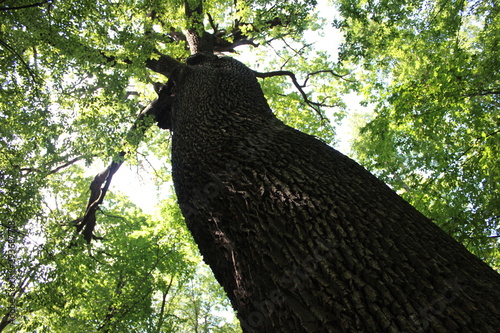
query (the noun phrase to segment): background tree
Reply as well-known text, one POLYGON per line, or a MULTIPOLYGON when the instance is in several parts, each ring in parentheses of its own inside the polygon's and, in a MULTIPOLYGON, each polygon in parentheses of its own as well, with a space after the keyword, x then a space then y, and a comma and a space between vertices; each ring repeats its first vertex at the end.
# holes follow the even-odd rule
MULTIPOLYGON (((55 3, 48 2, 11 6, 7 1, 2 9, 2 46, 6 55, 2 62, 2 151, 2 193, 3 249, 6 254, 3 275, 6 298, 3 326, 7 324, 43 326, 43 318, 50 315, 55 300, 27 302, 37 290, 52 290, 65 280, 79 284, 64 267, 77 267, 83 262, 108 280, 96 289, 83 285, 81 289, 95 295, 105 286, 107 298, 95 308, 83 306, 80 314, 68 313, 80 325, 103 330, 136 330, 138 325, 151 325, 147 328, 175 327, 176 312, 165 312, 169 284, 152 278, 157 275, 170 281, 160 266, 156 267, 150 261, 159 256, 155 233, 140 230, 132 244, 118 232, 112 241, 113 228, 106 229, 106 221, 113 225, 113 217, 107 215, 100 200, 124 156, 130 163, 151 151, 162 161, 168 160, 169 152, 158 144, 170 138, 166 132, 143 132, 153 123, 142 116, 167 111, 173 96, 178 93, 172 85, 160 86, 158 99, 147 107, 130 131, 143 100, 152 98, 145 85, 165 79, 154 72, 174 78, 174 84, 180 83, 177 70, 189 53, 231 51, 242 45, 266 45, 277 40, 283 48, 276 52, 282 65, 293 67, 294 73, 284 71, 256 74, 266 78, 262 84, 278 114, 290 124, 307 132, 322 135, 329 134, 322 107, 340 104, 338 95, 355 85, 338 65, 332 64, 325 53, 311 55, 301 35, 306 28, 317 28, 316 18, 310 15, 314 1, 274 2, 208 2, 170 1, 120 4, 104 2, 55 3), (81 161, 89 164, 107 158, 113 159, 111 167, 94 179, 92 195, 97 193, 99 208, 90 201, 83 218, 73 215, 85 201, 81 174, 71 167, 81 161), (155 301, 152 291, 142 289, 141 281, 113 257, 150 264, 138 271, 157 283, 157 311, 149 309, 155 301), (91 257, 76 255, 74 261, 58 259, 58 255, 85 247, 71 231, 64 235, 57 221, 75 225, 87 242, 92 240, 91 257), (280 75, 286 75, 297 92, 291 94, 280 75), (72 209, 60 209, 69 196, 75 199, 72 209), (30 239, 36 236, 42 245, 37 253, 30 239), (127 311, 134 303, 140 301, 141 311, 127 311), (129 253, 133 248, 152 255, 146 256, 129 253), (310 93, 305 86, 315 82, 316 93, 310 93), (68 186, 70 178, 77 178, 79 186, 68 186), (344 85, 327 84, 334 77, 344 85), (60 192, 70 193, 63 198, 58 197, 60 192), (148 142, 148 146, 139 144, 140 139, 148 142), (138 299, 138 295, 147 295, 148 299, 138 299)), ((435 282, 433 291, 418 289, 414 292, 425 294, 426 304, 412 304, 413 310, 393 299, 400 291, 383 292, 369 285, 360 294, 360 283, 378 281, 371 274, 379 271, 374 263, 358 283, 356 292, 349 293, 353 283, 337 284, 350 298, 324 296, 335 301, 322 308, 328 311, 334 302, 335 311, 367 306, 367 318, 378 317, 377 321, 366 321, 365 329, 376 327, 393 327, 381 320, 389 311, 385 303, 382 311, 373 299, 381 296, 405 313, 398 323, 409 330, 424 329, 450 313, 433 309, 435 305, 457 306, 456 295, 461 295, 469 279, 463 275, 453 281, 455 262, 451 270, 418 272, 427 283, 435 282)), ((271 326, 316 329, 317 321, 305 324, 289 318, 311 317, 298 303, 278 302, 278 309, 296 303, 296 308, 278 314, 268 309, 273 304, 255 302, 255 297, 241 314, 247 329, 271 326), (272 317, 271 324, 259 322, 266 312, 272 317)), ((367 265, 359 257, 370 257, 370 252, 351 254, 352 246, 365 238, 345 238, 346 233, 339 229, 334 233, 348 243, 321 242, 315 237, 313 246, 329 248, 339 261, 336 267, 324 265, 328 278, 338 282, 331 271, 348 280, 351 273, 367 265)), ((307 293, 306 284, 318 282, 304 268, 303 252, 296 257, 298 266, 290 266, 285 276, 272 276, 274 282, 288 276, 297 288, 283 288, 304 297, 307 293)), ((324 330, 342 325, 346 329, 362 329, 352 310, 350 315, 332 319, 316 314, 325 323, 324 330)), ((231 261, 226 260, 218 274, 235 306, 246 296, 238 295, 230 288, 233 276, 220 275, 231 261)), ((138 212, 115 214, 138 228, 138 223, 145 223, 138 212)), ((191 65, 211 70, 211 61, 203 57, 189 59, 191 65)), ((370 237, 380 242, 396 239, 375 228, 370 237)), ((406 282, 411 271, 379 278, 385 282, 396 277, 406 282)), ((167 163, 156 172, 161 181, 169 181, 167 163)), ((471 259, 473 263, 465 274, 487 269, 471 259)), ((288 129, 283 133, 309 140, 274 121, 273 126, 288 129)), ((324 259, 323 252, 314 251, 312 270, 318 269, 314 260, 324 259)), ((485 307, 494 295, 481 288, 485 307)), ((437 244, 450 242, 430 226, 429 232, 439 234, 437 244)), ((489 323, 474 324, 478 330, 487 330, 489 323)), ((393 254, 394 264, 401 265, 404 259, 393 254)), ((418 267, 424 264, 412 256, 410 261, 418 267)), ((431 264, 440 262, 429 256, 423 256, 431 264)), ((485 279, 497 279, 489 270, 485 279)), ((473 309, 469 304, 462 307, 463 312, 473 309)), ((369 184, 379 184, 366 175, 369 184)), ((287 143, 288 138, 281 136, 279 142, 287 143)), ((463 252, 453 245, 452 252, 463 252)), ((282 296, 276 292, 265 297, 282 296)), ((285 198, 292 192, 281 191, 285 198)), ((392 248, 385 243, 378 248, 392 248)), ((329 195, 337 190, 328 187, 329 195)), ((82 304, 82 299, 69 304, 82 304)), ((317 303, 309 309, 321 308, 317 303)), ((488 316, 486 309, 481 315, 488 316)))
POLYGON ((340 55, 342 60, 358 67, 357 77, 362 84, 361 94, 365 96, 365 102, 375 107, 375 114, 369 116, 353 146, 356 159, 379 176, 411 203, 474 253, 498 268, 499 253, 498 248, 500 206, 499 177, 499 136, 500 55, 498 46, 500 39, 500 18, 498 6, 489 1, 417 1, 407 2, 393 1, 371 2, 339 1, 340 19, 334 24, 345 32, 346 39, 340 55))

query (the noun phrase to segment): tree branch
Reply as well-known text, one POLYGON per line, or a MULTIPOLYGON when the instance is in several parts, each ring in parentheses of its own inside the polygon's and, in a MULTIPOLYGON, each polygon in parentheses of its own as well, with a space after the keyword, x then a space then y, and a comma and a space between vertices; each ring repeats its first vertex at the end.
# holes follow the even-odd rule
MULTIPOLYGON (((168 55, 163 54, 155 49, 154 53, 155 57, 146 60, 145 64, 147 68, 158 73, 170 78, 175 70, 176 71, 178 67, 182 66, 182 63, 172 57, 168 55)), ((104 52, 100 51, 94 51, 99 53, 107 62, 112 64, 112 66, 119 60, 114 56, 107 56, 104 52)), ((122 59, 121 62, 128 64, 133 64, 132 60, 126 59, 122 59)))
MULTIPOLYGON (((307 80, 305 81, 303 85, 299 84, 298 80, 293 72, 284 70, 278 70, 280 71, 275 71, 263 73, 261 72, 253 71, 256 77, 262 78, 266 78, 278 76, 286 76, 290 77, 294 85, 299 92, 303 99, 306 104, 310 107, 319 115, 321 120, 326 120, 325 116, 321 112, 320 107, 334 107, 333 105, 329 105, 324 103, 315 102, 310 100, 303 88, 305 88, 307 80)), ((308 78, 309 76, 312 74, 308 74, 308 78)))
POLYGON ((107 168, 95 176, 90 186, 91 193, 85 214, 77 228, 77 232, 82 232, 82 234, 87 243, 90 243, 94 236, 93 231, 96 224, 96 213, 108 190, 113 176, 123 163, 123 157, 126 152, 120 152, 118 157, 122 160, 112 162, 107 168))
MULTIPOLYGON (((96 175, 90 185, 90 195, 84 216, 75 221, 77 232, 82 234, 87 243, 91 243, 92 239, 96 238, 93 232, 96 225, 96 213, 102 203, 111 183, 113 175, 116 173, 123 163, 126 152, 125 150, 117 154, 111 163, 102 171, 96 175)), ((146 118, 152 116, 156 118, 163 112, 166 106, 170 104, 173 97, 170 93, 173 87, 166 85, 161 85, 157 91, 159 96, 145 108, 141 112, 129 130, 124 141, 136 147, 142 139, 145 133, 151 126, 153 122, 148 122, 146 118)))
POLYGON ((172 77, 174 72, 185 65, 178 61, 172 57, 161 53, 159 51, 155 51, 156 56, 160 56, 155 59, 148 59, 146 62, 146 67, 149 69, 165 76, 168 78, 172 77))
POLYGON ((16 56, 22 64, 25 67, 35 86, 38 85, 37 78, 36 74, 32 71, 30 67, 25 61, 21 55, 12 47, 4 41, 0 39, 0 45, 2 46, 16 56))
POLYGON ((482 96, 492 95, 496 95, 500 94, 500 90, 485 90, 487 91, 471 93, 466 95, 467 97, 482 96))
MULTIPOLYGON (((56 173, 62 169, 67 167, 75 163, 85 157, 83 156, 79 156, 59 166, 54 169, 51 170, 46 174, 49 175, 56 173)), ((36 172, 43 173, 44 171, 40 169, 36 168, 21 168, 20 171, 29 173, 30 172, 36 172)))
POLYGON ((188 19, 189 25, 187 29, 186 38, 189 47, 191 55, 199 53, 213 54, 214 50, 214 35, 209 33, 204 30, 203 17, 203 0, 198 0, 194 8, 189 5, 190 0, 184 0, 184 6, 186 18, 188 19))
MULTIPOLYGON (((90 55, 94 55, 96 59, 100 59, 95 63, 107 64, 113 67, 117 64, 118 61, 128 64, 134 64, 130 59, 119 59, 115 56, 111 55, 107 55, 104 51, 95 49, 82 43, 77 39, 69 39, 62 36, 50 34, 44 34, 43 36, 45 41, 50 45, 58 49, 59 49, 58 44, 53 41, 60 39, 62 45, 63 44, 69 42, 74 45, 80 46, 73 49, 80 50, 79 53, 83 52, 90 55)), ((169 79, 177 68, 183 64, 170 56, 163 54, 156 49, 153 54, 153 58, 146 60, 145 65, 147 68, 165 76, 169 79)), ((2 44, 1 39, 0 44, 2 44)))
POLYGON ((303 85, 305 86, 307 83, 310 77, 321 73, 329 73, 336 77, 341 79, 347 82, 357 82, 354 80, 347 79, 344 77, 348 75, 349 74, 343 75, 341 75, 336 73, 332 70, 319 70, 319 71, 308 73, 305 80, 303 85))
POLYGON ((32 4, 22 6, 12 7, 2 7, 1 6, 0 11, 5 11, 22 9, 27 8, 40 6, 47 3, 51 3, 51 0, 47 0, 45 1, 44 1, 32 4))

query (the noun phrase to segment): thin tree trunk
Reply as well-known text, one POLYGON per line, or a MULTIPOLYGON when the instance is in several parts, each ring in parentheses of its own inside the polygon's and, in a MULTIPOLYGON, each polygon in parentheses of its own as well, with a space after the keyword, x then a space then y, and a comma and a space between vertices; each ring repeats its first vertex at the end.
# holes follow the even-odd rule
POLYGON ((195 60, 196 66, 188 66, 175 77, 176 100, 173 107, 173 174, 176 193, 187 224, 205 259, 226 291, 246 332, 496 332, 500 326, 500 276, 474 256, 357 163, 313 137, 286 126, 273 115, 252 72, 236 60, 206 56, 195 60))
POLYGON ((165 309, 166 305, 167 297, 168 296, 174 280, 174 275, 171 275, 169 283, 165 291, 162 292, 162 299, 158 321, 156 332, 159 333, 162 331, 162 327, 165 319, 165 309))

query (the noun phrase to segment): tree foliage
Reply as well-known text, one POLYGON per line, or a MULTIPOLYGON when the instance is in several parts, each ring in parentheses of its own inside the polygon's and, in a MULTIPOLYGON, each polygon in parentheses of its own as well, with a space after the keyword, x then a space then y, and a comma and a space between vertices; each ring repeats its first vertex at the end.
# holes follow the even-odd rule
POLYGON ((345 32, 345 40, 340 57, 344 61, 358 67, 357 73, 362 86, 359 92, 365 96, 365 103, 372 105, 376 111, 362 127, 353 147, 357 159, 403 195, 406 199, 481 258, 498 268, 498 248, 500 205, 499 181, 500 141, 499 121, 500 91, 500 18, 498 6, 492 1, 386 1, 339 1, 338 7, 342 17, 334 23, 345 32))
POLYGON ((216 302, 227 302, 212 278, 204 275, 174 199, 159 204, 157 215, 143 212, 113 188, 101 207, 92 245, 87 245, 76 231, 88 199, 89 172, 112 160, 140 165, 141 172, 154 174, 158 183, 170 182, 169 133, 154 129, 130 141, 130 128, 145 105, 156 96, 151 83, 166 81, 160 67, 166 53, 172 61, 184 61, 193 50, 188 49, 185 32, 199 23, 213 34, 215 52, 233 52, 250 47, 257 58, 245 61, 262 75, 260 83, 272 108, 289 125, 333 143, 335 134, 329 121, 325 120, 326 110, 336 122, 344 117, 345 103, 340 96, 359 86, 377 108, 377 116, 365 127, 355 148, 359 159, 397 189, 410 188, 406 198, 485 259, 494 262, 494 240, 498 227, 498 95, 498 9, 489 2, 338 2, 342 18, 336 23, 346 36, 340 62, 334 62, 334 56, 317 50, 304 36, 306 30, 319 30, 327 25, 315 13, 316 0, 273 1, 204 1, 202 12, 197 1, 164 0, 138 1, 19 1, 9 0, 0 2, 0 240, 3 253, 0 276, 0 330, 22 331, 236 331, 235 325, 219 318, 216 302), (357 83, 348 73, 360 65, 357 83), (164 163, 160 168, 148 167, 155 159, 164 163))
MULTIPOLYGON (((91 246, 86 246, 83 239, 75 238, 72 214, 83 206, 89 178, 83 177, 81 168, 72 165, 67 171, 54 175, 53 183, 48 184, 44 197, 47 212, 38 220, 29 220, 23 232, 10 227, 4 231, 11 234, 18 231, 19 240, 5 239, 2 268, 2 309, 5 320, 11 319, 9 329, 18 332, 48 331, 53 332, 79 331, 134 332, 138 331, 161 332, 191 331, 200 324, 194 320, 189 311, 203 311, 207 328, 238 330, 233 324, 227 323, 214 311, 206 312, 207 305, 225 307, 229 306, 217 284, 205 282, 204 287, 191 292, 191 287, 199 278, 199 257, 173 198, 163 203, 155 216, 146 214, 121 195, 109 195, 106 207, 101 208, 96 233, 99 237, 91 246), (191 303, 193 298, 205 298, 205 304, 191 303)), ((213 277, 208 274, 207 281, 213 281, 213 277)))
MULTIPOLYGON (((0 3, 0 146, 0 229, 2 252, 0 294, 0 330, 22 331, 145 331, 160 332, 183 331, 237 331, 237 327, 217 315, 228 304, 212 276, 197 267, 200 260, 186 231, 174 199, 159 206, 160 215, 146 214, 112 188, 96 215, 98 220, 92 244, 87 246, 76 231, 88 199, 89 173, 110 160, 135 164, 145 173, 154 174, 158 183, 170 182, 169 133, 155 129, 130 141, 130 128, 138 114, 155 95, 152 83, 165 81, 160 64, 166 53, 171 59, 184 60, 190 53, 186 41, 186 30, 199 20, 217 37, 216 46, 220 52, 232 52, 240 46, 271 50, 271 41, 277 48, 278 60, 256 69, 262 71, 279 66, 283 69, 292 69, 302 83, 310 72, 328 68, 336 70, 327 54, 313 54, 311 46, 303 48, 302 31, 320 27, 313 11, 316 1, 204 1, 204 15, 199 15, 196 1, 8 1, 0 3), (150 168, 151 161, 163 161, 162 167, 150 168)), ((333 76, 318 72, 299 88, 312 101, 319 101, 318 105, 307 105, 291 82, 279 77, 272 77, 261 80, 273 104, 283 111, 282 116, 290 124, 333 141, 333 136, 321 106, 339 103, 335 87, 324 83, 333 76)))

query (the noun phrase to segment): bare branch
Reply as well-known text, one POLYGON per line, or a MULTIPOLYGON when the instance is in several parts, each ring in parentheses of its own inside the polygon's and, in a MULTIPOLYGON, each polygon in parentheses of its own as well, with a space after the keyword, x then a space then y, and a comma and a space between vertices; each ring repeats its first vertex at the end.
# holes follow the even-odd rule
POLYGON ((310 77, 321 73, 329 73, 336 77, 341 79, 347 82, 357 82, 354 80, 347 79, 344 77, 350 74, 342 75, 336 73, 332 70, 320 70, 318 71, 307 74, 306 78, 303 85, 307 85, 307 83, 310 77))
POLYGON ((297 56, 301 56, 305 49, 313 45, 313 43, 301 45, 303 46, 298 50, 295 49, 291 46, 289 44, 284 37, 286 36, 281 36, 280 39, 285 45, 288 48, 294 52, 294 55, 289 57, 288 58, 282 65, 281 68, 284 68, 289 61, 297 56))
POLYGON ((322 107, 335 107, 332 105, 328 105, 324 103, 320 103, 310 100, 303 88, 306 86, 304 85, 300 85, 294 73, 290 71, 282 70, 278 70, 280 71, 275 71, 263 73, 255 71, 253 71, 256 77, 262 78, 266 78, 278 76, 286 76, 290 77, 294 85, 299 92, 303 99, 306 104, 310 107, 319 115, 321 120, 326 120, 325 116, 322 113, 320 109, 322 107))

